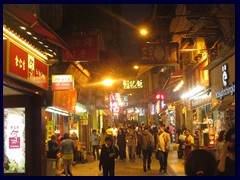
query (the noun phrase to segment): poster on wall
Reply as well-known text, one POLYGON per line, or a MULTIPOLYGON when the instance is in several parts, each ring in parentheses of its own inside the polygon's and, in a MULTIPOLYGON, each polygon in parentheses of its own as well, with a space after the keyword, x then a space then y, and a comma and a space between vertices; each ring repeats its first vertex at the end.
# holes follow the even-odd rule
POLYGON ((25 147, 26 147, 25 142, 25 108, 4 108, 4 161, 3 163, 4 173, 25 173, 25 168, 26 164, 25 160, 26 156, 25 147))

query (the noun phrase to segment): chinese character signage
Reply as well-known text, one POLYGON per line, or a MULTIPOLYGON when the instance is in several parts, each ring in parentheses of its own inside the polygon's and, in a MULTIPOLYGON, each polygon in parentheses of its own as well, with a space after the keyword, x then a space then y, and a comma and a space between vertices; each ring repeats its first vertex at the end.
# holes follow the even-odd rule
POLYGON ((65 42, 67 42, 70 47, 72 51, 73 52, 71 52, 64 50, 63 51, 63 60, 64 62, 79 61, 87 61, 85 62, 94 61, 99 61, 99 40, 98 35, 89 35, 75 34, 71 34, 69 35, 65 35, 64 38, 65 42))
POLYGON ((142 89, 143 87, 143 81, 141 80, 123 80, 123 89, 142 89))
POLYGON ((179 51, 179 44, 177 43, 145 43, 141 48, 141 64, 148 65, 175 65, 178 63, 179 51))
POLYGON ((233 84, 231 86, 228 81, 229 81, 228 65, 227 64, 223 64, 225 65, 222 65, 222 77, 223 89, 219 91, 217 91, 215 96, 217 97, 215 98, 222 100, 224 96, 233 95, 235 94, 235 83, 231 83, 233 84))
POLYGON ((25 150, 26 148, 25 141, 26 143, 25 134, 25 108, 4 108, 4 159, 3 163, 4 173, 25 173, 26 159, 26 154, 25 150))
POLYGON ((42 88, 46 90, 48 90, 48 66, 44 63, 33 56, 33 55, 26 52, 22 49, 16 45, 11 42, 10 41, 9 46, 5 47, 4 48, 8 49, 6 59, 7 57, 7 74, 12 75, 10 76, 16 77, 33 84, 42 88))
POLYGON ((53 100, 53 106, 54 106, 67 111, 71 113, 75 114, 77 95, 77 91, 75 90, 68 90, 66 91, 54 91, 53 100))
POLYGON ((69 90, 73 89, 73 79, 72 75, 52 75, 52 90, 69 90))

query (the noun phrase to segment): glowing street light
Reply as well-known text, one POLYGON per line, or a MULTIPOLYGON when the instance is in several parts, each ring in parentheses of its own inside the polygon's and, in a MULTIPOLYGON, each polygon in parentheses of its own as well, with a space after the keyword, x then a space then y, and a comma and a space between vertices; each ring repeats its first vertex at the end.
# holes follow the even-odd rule
POLYGON ((139 66, 138 65, 134 65, 133 68, 137 70, 139 69, 139 66))
POLYGON ((102 81, 102 85, 103 84, 106 86, 112 86, 113 82, 114 81, 110 79, 106 79, 102 81))
POLYGON ((148 33, 147 29, 141 29, 140 32, 141 35, 146 36, 148 33))

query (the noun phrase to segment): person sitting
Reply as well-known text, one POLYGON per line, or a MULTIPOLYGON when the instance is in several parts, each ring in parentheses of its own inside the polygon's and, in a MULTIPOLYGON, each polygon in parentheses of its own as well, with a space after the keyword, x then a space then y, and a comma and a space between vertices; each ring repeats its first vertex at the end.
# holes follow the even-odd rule
POLYGON ((203 149, 196 149, 192 151, 191 151, 186 158, 185 167, 185 174, 188 176, 216 176, 217 172, 217 162, 214 155, 208 151, 203 149))

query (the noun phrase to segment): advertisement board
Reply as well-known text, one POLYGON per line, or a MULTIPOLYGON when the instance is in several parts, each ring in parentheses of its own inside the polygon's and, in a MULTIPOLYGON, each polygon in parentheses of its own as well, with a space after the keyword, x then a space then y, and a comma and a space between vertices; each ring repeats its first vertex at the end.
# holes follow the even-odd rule
POLYGON ((73 76, 71 75, 52 75, 52 88, 53 92, 55 90, 72 90, 73 88, 73 76))
POLYGON ((25 136, 25 125, 26 121, 25 116, 25 108, 4 108, 4 161, 3 163, 4 173, 25 173, 26 165, 26 146, 25 141, 26 143, 25 136))

